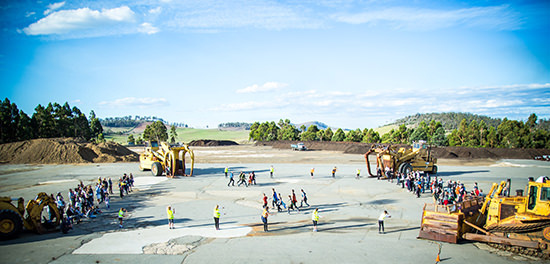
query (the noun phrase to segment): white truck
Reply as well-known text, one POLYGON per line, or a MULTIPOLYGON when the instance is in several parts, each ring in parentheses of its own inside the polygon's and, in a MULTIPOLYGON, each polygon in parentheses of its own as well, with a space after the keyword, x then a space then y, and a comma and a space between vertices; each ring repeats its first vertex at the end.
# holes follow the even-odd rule
POLYGON ((305 143, 298 143, 296 144, 291 144, 292 151, 293 150, 299 151, 303 150, 303 151, 307 150, 307 147, 303 144, 305 143))

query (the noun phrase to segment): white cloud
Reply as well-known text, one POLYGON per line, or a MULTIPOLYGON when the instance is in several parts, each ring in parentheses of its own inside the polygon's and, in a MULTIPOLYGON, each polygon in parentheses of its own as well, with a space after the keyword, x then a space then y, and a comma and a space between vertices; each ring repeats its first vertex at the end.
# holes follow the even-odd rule
POLYGON ((65 4, 64 0, 63 2, 54 3, 47 5, 48 9, 44 11, 44 15, 47 15, 56 10, 60 8, 65 5, 65 4))
POLYGON ((127 98, 122 98, 111 101, 103 101, 98 104, 101 105, 115 107, 128 107, 149 108, 167 106, 169 105, 169 101, 164 98, 143 98, 129 97, 125 97, 127 98))
POLYGON ((27 12, 25 16, 26 18, 27 16, 27 18, 32 16, 36 14, 35 12, 27 12))
POLYGON ((237 90, 236 92, 239 93, 249 93, 266 92, 271 91, 278 90, 287 86, 288 86, 288 84, 275 82, 267 82, 262 85, 259 85, 255 84, 242 89, 237 90))
POLYGON ((502 5, 500 6, 476 7, 452 10, 442 10, 404 7, 399 7, 368 11, 353 14, 347 13, 336 14, 331 16, 336 21, 352 24, 366 24, 375 25, 387 23, 392 27, 396 29, 423 30, 430 30, 450 27, 462 25, 468 27, 475 27, 502 30, 518 30, 522 23, 521 17, 515 12, 510 9, 508 5, 502 5))
POLYGON ((110 9, 104 9, 100 11, 84 8, 73 10, 62 10, 51 14, 30 25, 22 30, 28 35, 40 35, 63 34, 79 30, 105 27, 120 23, 135 22, 135 14, 128 6, 121 6, 121 7, 110 9))
POLYGON ((151 9, 148 11, 150 14, 158 14, 162 12, 162 7, 159 6, 159 7, 151 9))
POLYGON ((138 29, 139 32, 145 33, 151 35, 149 34, 154 34, 159 32, 159 29, 153 26, 152 24, 145 22, 146 23, 142 23, 138 29))

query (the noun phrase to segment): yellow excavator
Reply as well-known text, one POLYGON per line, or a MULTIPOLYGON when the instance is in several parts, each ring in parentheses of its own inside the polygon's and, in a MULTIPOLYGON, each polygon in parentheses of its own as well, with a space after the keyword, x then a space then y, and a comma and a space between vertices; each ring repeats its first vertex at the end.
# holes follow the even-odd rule
POLYGON ((18 236, 24 228, 31 231, 34 231, 40 234, 57 229, 59 226, 61 220, 61 216, 54 199, 53 199, 45 193, 41 191, 34 200, 30 200, 25 207, 23 198, 17 199, 17 207, 11 202, 16 200, 13 200, 9 197, 0 197, 0 240, 9 239, 18 236))
POLYGON ((489 193, 485 196, 467 196, 464 202, 448 206, 429 204, 425 204, 423 212, 419 238, 455 243, 463 239, 467 240, 484 242, 494 247, 516 253, 539 257, 545 259, 550 259, 550 180, 545 175, 535 181, 531 179, 528 183, 526 190, 527 195, 523 196, 523 190, 518 190, 516 196, 509 196, 511 181, 503 181, 499 184, 494 183, 489 193))
POLYGON ((144 152, 140 154, 140 170, 150 170, 154 176, 159 176, 164 174, 168 177, 172 177, 180 175, 183 176, 192 176, 194 167, 194 152, 185 144, 172 146, 166 142, 161 142, 160 144, 156 141, 149 141, 147 146, 144 152), (186 174, 185 156, 188 152, 192 163, 191 164, 190 173, 186 174))
POLYGON ((393 173, 397 172, 407 174, 413 171, 422 171, 436 174, 438 169, 436 165, 437 159, 431 154, 431 148, 427 145, 425 141, 421 140, 417 142, 414 142, 411 147, 397 147, 393 145, 383 146, 373 145, 369 151, 364 154, 368 172, 371 177, 380 177, 384 179, 389 177, 386 172, 385 168, 389 168, 393 173), (369 154, 376 153, 376 162, 378 170, 376 175, 371 172, 369 158, 369 154))

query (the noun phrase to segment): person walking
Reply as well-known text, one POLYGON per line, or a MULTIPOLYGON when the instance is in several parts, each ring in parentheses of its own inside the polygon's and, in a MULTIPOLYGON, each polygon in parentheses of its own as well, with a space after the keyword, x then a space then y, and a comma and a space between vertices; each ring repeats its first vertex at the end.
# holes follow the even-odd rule
POLYGON ((314 170, 316 169, 312 168, 311 167, 310 173, 312 180, 314 175, 314 170))
POLYGON ((219 209, 219 205, 216 205, 213 211, 213 216, 215 225, 215 229, 218 230, 220 230, 219 225, 220 213, 219 209))
POLYGON ((391 218, 391 215, 385 210, 380 216, 378 220, 379 228, 379 233, 385 233, 384 230, 384 220, 387 218, 391 218))
POLYGON ((224 170, 225 176, 227 179, 228 175, 228 167, 226 166, 224 170))
POLYGON ((315 208, 314 212, 312 214, 313 230, 313 232, 317 232, 317 224, 320 217, 318 214, 318 208, 315 208))
POLYGON ((268 232, 268 222, 269 210, 268 212, 269 207, 267 206, 266 206, 263 211, 262 214, 261 219, 263 223, 264 228, 264 232, 268 232))
POLYGON ((297 205, 297 199, 294 191, 292 188, 292 205, 298 212, 300 211, 297 205))
POLYGON ((274 168, 272 164, 270 167, 270 177, 273 178, 274 168))
POLYGON ((360 177, 360 171, 359 167, 356 171, 356 179, 359 179, 360 177))
POLYGON ((169 205, 167 208, 167 212, 168 220, 169 229, 175 229, 174 224, 174 217, 175 209, 173 208, 169 205))
POLYGON ((230 185, 231 183, 233 187, 235 185, 234 176, 233 172, 230 172, 230 177, 229 182, 227 186, 229 187, 230 185))
POLYGON ((272 188, 272 193, 273 191, 272 198, 272 208, 275 208, 273 207, 278 206, 279 202, 278 203, 278 199, 279 201, 278 196, 274 188, 272 188))
POLYGON ((332 177, 335 178, 335 174, 337 170, 337 169, 336 165, 332 170, 332 177))
POLYGON ((307 196, 304 190, 302 188, 301 191, 301 196, 302 196, 300 208, 301 206, 302 208, 303 204, 304 202, 308 207, 310 206, 307 202, 307 196))
POLYGON ((119 212, 118 213, 119 224, 119 228, 123 228, 123 224, 124 212, 126 212, 126 209, 124 208, 120 208, 119 212))

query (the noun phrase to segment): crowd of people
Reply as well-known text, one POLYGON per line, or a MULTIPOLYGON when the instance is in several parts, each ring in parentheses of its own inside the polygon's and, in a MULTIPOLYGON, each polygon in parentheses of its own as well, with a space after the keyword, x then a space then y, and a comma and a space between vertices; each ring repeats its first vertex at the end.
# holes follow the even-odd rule
MULTIPOLYGON (((432 195, 434 203, 440 205, 449 205, 463 202, 467 195, 476 196, 484 196, 483 190, 479 189, 477 182, 474 184, 473 188, 469 193, 466 189, 465 185, 459 181, 454 181, 450 179, 448 181, 444 181, 442 177, 432 177, 429 173, 421 171, 412 171, 407 174, 398 172, 394 174, 391 169, 386 168, 385 173, 388 177, 388 181, 393 183, 395 181, 397 185, 401 185, 402 188, 407 188, 408 191, 412 193, 418 198, 420 198, 422 194, 428 192, 432 195)), ((378 178, 380 180, 380 172, 378 178)))
MULTIPOLYGON (((109 178, 102 178, 100 176, 94 184, 85 185, 81 180, 75 188, 69 189, 66 199, 59 191, 55 197, 51 193, 51 198, 55 199, 57 207, 62 218, 61 230, 65 233, 72 228, 72 224, 80 222, 82 218, 96 218, 98 214, 102 213, 100 205, 104 204, 106 208, 110 208, 111 195, 114 195, 113 188, 113 181, 109 178)), ((118 181, 119 196, 122 198, 132 192, 132 188, 134 185, 134 179, 131 173, 127 176, 126 172, 118 181)))
MULTIPOLYGON (((237 186, 245 185, 245 187, 247 187, 251 185, 256 185, 256 176, 254 171, 250 172, 247 177, 246 172, 241 171, 239 175, 239 179, 237 183, 237 186)), ((235 186, 234 174, 233 172, 229 172, 229 181, 227 185, 228 186, 235 186)), ((226 176, 227 178, 227 174, 226 172, 226 176)))

